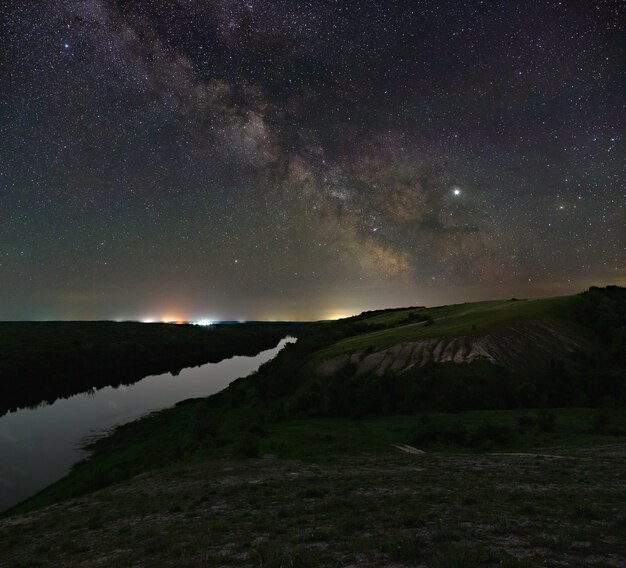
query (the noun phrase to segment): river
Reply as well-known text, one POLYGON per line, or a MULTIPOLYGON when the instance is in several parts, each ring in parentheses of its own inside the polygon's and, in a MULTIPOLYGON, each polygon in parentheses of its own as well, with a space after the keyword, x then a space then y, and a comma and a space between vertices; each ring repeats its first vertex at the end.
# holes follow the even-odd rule
POLYGON ((256 371, 259 366, 273 358, 286 344, 296 340, 287 336, 275 348, 260 352, 255 356, 237 356, 214 363, 184 369, 176 376, 169 373, 147 377, 129 386, 106 387, 94 392, 78 394, 66 399, 60 399, 49 405, 23 409, 0 417, 0 512, 30 496, 67 474, 73 464, 86 456, 83 446, 90 438, 104 435, 116 426, 133 420, 150 412, 171 406, 182 400, 212 395, 223 389, 234 380, 256 371))

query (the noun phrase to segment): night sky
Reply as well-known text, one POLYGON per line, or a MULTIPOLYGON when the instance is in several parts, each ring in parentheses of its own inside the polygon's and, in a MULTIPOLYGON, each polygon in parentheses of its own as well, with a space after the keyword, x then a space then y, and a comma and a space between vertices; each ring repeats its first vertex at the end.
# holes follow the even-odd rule
POLYGON ((0 8, 0 319, 303 319, 336 317, 376 308, 461 302, 479 299, 557 295, 581 291, 593 284, 626 284, 626 251, 624 1, 577 1, 153 0, 3 1, 0 8))

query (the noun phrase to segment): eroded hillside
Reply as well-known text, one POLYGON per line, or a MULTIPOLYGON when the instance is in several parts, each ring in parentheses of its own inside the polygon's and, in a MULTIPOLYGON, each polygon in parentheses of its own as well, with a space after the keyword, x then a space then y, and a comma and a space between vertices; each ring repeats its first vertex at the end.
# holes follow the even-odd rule
POLYGON ((563 360, 577 351, 591 348, 591 341, 582 334, 546 321, 532 321, 526 323, 507 326, 503 329, 483 335, 467 335, 424 338, 398 343, 390 347, 376 350, 371 347, 319 360, 315 365, 316 372, 322 376, 330 376, 349 364, 354 365, 356 375, 371 373, 381 376, 387 373, 398 374, 416 367, 422 367, 429 363, 471 363, 477 361, 486 361, 506 367, 512 370, 529 370, 544 365, 551 360, 563 360))

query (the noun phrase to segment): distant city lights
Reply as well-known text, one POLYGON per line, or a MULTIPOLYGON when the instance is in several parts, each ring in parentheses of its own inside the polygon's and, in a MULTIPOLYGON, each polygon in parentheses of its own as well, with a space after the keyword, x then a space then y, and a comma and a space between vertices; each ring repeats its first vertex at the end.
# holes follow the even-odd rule
POLYGON ((329 320, 337 320, 347 318, 357 314, 359 312, 339 311, 334 311, 336 312, 332 312, 328 313, 324 319, 329 320))
POLYGON ((217 323, 217 320, 206 318, 195 320, 186 320, 170 314, 162 317, 145 317, 138 320, 141 323, 147 324, 158 323, 163 323, 172 325, 181 325, 188 324, 202 326, 211 326, 217 323))

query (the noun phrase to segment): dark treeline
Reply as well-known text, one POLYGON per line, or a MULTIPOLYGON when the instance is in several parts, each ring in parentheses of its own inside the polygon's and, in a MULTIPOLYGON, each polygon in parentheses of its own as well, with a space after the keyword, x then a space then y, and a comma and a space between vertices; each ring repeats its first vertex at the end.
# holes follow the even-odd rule
POLYGON ((205 327, 191 325, 124 323, 103 322, 0 322, 0 416, 10 410, 46 402, 50 403, 59 398, 102 387, 133 383, 148 375, 177 371, 183 368, 217 361, 237 355, 253 355, 277 345, 280 339, 287 335, 300 336, 306 328, 306 324, 277 323, 216 325, 205 327))
POLYGON ((600 346, 596 351, 576 354, 568 361, 551 360, 543 369, 520 373, 482 361, 469 364, 432 364, 398 375, 355 375, 355 369, 348 365, 331 377, 319 377, 306 362, 313 353, 345 337, 361 333, 363 324, 358 319, 326 324, 318 331, 314 330, 296 344, 288 346, 278 357, 262 366, 256 374, 238 381, 212 399, 212 404, 226 403, 235 407, 248 404, 260 407, 267 421, 311 417, 360 417, 370 415, 442 411, 486 410, 549 407, 583 407, 626 404, 626 375, 624 371, 626 338, 626 288, 614 287, 594 288, 578 296, 575 310, 570 315, 571 321, 588 330, 600 346))

